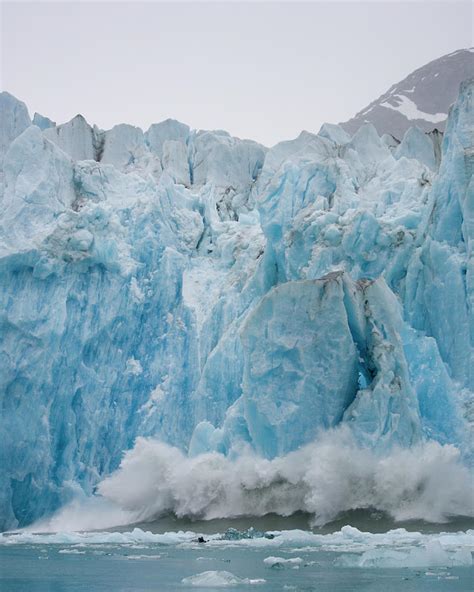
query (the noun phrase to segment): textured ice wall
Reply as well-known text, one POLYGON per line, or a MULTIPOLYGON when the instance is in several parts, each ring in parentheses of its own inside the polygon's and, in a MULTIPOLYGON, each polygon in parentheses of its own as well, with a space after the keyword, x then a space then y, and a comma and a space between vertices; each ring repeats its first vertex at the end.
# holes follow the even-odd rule
POLYGON ((246 447, 267 458, 279 457, 313 441, 326 430, 346 423, 358 444, 384 455, 396 445, 408 447, 430 439, 457 445, 466 459, 469 455, 469 437, 465 419, 472 399, 474 358, 473 285, 472 84, 465 84, 451 113, 438 172, 435 141, 411 129, 398 147, 391 147, 368 125, 350 137, 337 126, 325 125, 318 136, 306 132, 269 150, 221 132, 198 132, 170 119, 145 131, 124 124, 104 133, 78 117, 65 125, 32 126, 25 106, 5 92, 0 96, 2 167, 0 239, 0 399, 0 519, 2 528, 27 523, 56 509, 82 489, 90 495, 98 482, 119 466, 123 452, 133 447, 136 436, 152 436, 193 455, 216 451, 233 457, 246 447))

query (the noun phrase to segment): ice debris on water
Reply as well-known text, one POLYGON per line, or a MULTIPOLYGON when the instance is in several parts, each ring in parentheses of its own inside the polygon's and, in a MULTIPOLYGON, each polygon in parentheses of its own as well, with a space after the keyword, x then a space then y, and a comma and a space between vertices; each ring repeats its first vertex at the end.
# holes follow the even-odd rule
POLYGON ((275 535, 270 533, 259 531, 252 527, 251 527, 246 530, 240 531, 234 528, 228 528, 222 536, 221 538, 224 540, 236 540, 249 539, 262 538, 273 539, 275 535))
POLYGON ((287 566, 293 567, 298 566, 303 563, 302 557, 293 557, 285 558, 281 557, 269 556, 262 561, 270 567, 276 569, 281 569, 287 566))

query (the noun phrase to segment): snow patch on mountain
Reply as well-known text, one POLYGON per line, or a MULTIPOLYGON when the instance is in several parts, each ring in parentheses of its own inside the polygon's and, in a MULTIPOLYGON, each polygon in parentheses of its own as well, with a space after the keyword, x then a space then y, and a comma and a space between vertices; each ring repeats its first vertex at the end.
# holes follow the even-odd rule
POLYGON ((393 104, 388 101, 381 103, 381 106, 398 111, 410 120, 416 120, 421 119, 433 123, 439 123, 445 121, 447 117, 447 113, 440 113, 432 114, 420 111, 412 100, 405 96, 396 94, 390 99, 394 104, 393 104))
POLYGON ((474 75, 474 50, 470 49, 461 49, 439 58, 419 68, 360 111, 352 119, 340 124, 345 131, 351 134, 355 133, 359 127, 367 123, 372 123, 376 128, 379 134, 390 134, 400 141, 411 126, 415 125, 427 133, 435 129, 444 131, 449 108, 456 100, 460 84, 474 75))

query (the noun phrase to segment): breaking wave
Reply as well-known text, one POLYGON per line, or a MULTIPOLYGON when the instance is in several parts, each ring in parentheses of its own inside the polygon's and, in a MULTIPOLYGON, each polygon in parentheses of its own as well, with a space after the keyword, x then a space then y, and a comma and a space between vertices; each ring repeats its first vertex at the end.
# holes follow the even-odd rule
POLYGON ((218 453, 207 453, 190 459, 178 449, 155 440, 140 438, 133 449, 126 454, 118 470, 99 484, 98 493, 129 518, 133 516, 136 521, 148 521, 168 513, 195 519, 234 518, 240 516, 261 516, 271 513, 288 516, 298 511, 311 513, 314 525, 321 525, 334 519, 343 512, 358 509, 378 509, 398 521, 417 519, 438 523, 447 521, 454 516, 474 516, 472 474, 461 461, 459 451, 453 446, 429 442, 407 449, 397 449, 384 456, 356 446, 349 433, 341 429, 327 434, 320 440, 285 456, 269 460, 245 452, 233 459, 218 453))

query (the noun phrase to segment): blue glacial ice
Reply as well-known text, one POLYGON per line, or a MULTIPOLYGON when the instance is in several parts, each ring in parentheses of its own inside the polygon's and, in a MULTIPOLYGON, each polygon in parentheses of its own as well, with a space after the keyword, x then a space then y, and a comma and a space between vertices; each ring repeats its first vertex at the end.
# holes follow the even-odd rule
POLYGON ((207 517, 276 511, 285 514, 304 508, 324 521, 349 508, 376 506, 400 518, 439 519, 472 512, 468 467, 471 457, 474 378, 474 286, 473 83, 464 83, 451 111, 439 158, 439 136, 411 128, 398 143, 380 137, 369 123, 351 137, 338 126, 325 124, 317 135, 307 133, 269 149, 220 131, 198 131, 171 119, 151 126, 146 132, 124 123, 104 132, 78 116, 62 126, 36 114, 32 123, 25 105, 7 93, 0 94, 0 368, 0 528, 23 526, 50 514, 81 495, 92 496, 96 490, 135 515, 148 518, 162 511, 207 517), (346 466, 346 478, 328 469, 346 466), (253 489, 261 495, 259 508, 250 494, 253 489), (396 471, 401 463, 417 474, 396 471), (343 496, 356 482, 360 489, 343 496))

